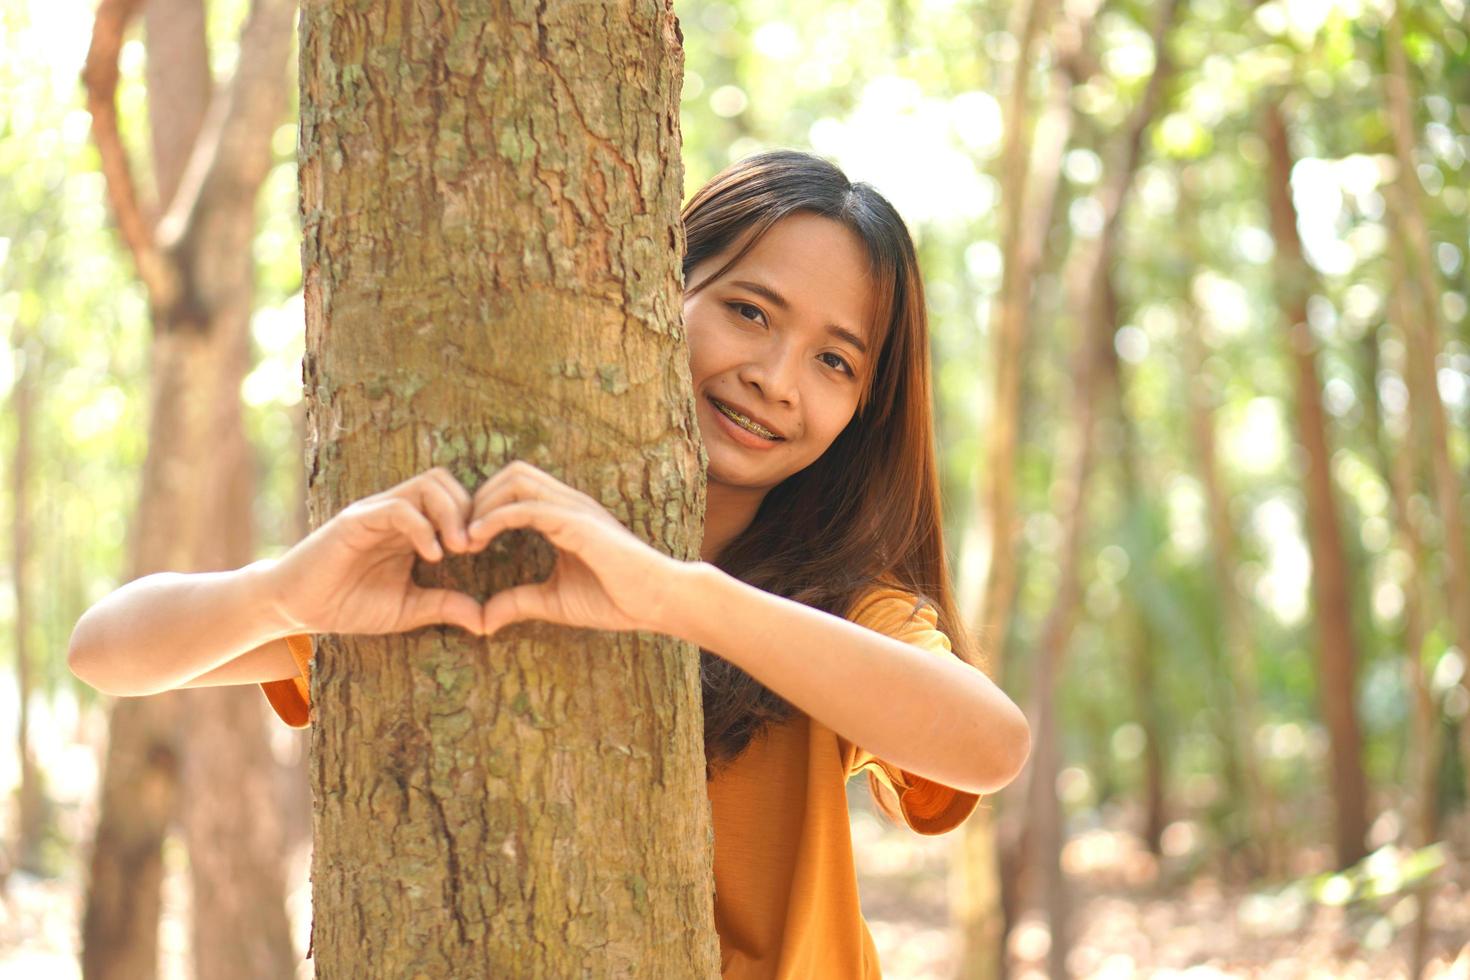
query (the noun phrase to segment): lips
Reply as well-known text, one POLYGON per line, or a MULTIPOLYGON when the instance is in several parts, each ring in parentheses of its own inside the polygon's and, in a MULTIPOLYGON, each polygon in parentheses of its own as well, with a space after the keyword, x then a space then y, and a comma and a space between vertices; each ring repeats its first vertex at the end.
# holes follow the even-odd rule
POLYGON ((765 420, 758 416, 737 405, 719 400, 709 395, 708 399, 715 407, 717 412, 721 404, 775 435, 778 441, 784 441, 785 437, 783 433, 765 420))

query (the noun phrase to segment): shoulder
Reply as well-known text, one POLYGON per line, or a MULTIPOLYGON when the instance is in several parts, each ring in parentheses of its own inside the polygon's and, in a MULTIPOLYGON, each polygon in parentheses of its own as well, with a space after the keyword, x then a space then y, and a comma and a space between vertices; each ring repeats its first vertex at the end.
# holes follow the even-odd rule
POLYGON ((928 647, 941 647, 948 651, 951 647, 948 637, 938 629, 938 612, 928 600, 912 591, 892 583, 879 581, 861 593, 846 618, 858 624, 884 634, 928 647))

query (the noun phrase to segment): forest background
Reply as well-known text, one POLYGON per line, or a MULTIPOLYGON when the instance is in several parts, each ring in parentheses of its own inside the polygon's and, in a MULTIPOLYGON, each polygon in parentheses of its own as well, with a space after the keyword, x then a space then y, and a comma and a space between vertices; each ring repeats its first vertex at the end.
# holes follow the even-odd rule
MULTIPOLYGON (((1449 970, 1470 933, 1467 731, 1470 574, 1465 526, 1470 480, 1470 325, 1467 321, 1470 54, 1464 0, 1274 0, 1270 3, 938 0, 795 4, 678 2, 687 53, 682 105, 686 195, 727 163, 769 146, 810 147, 889 196, 916 235, 929 299, 948 533, 961 596, 1003 685, 1031 716, 1037 747, 1027 772, 962 833, 930 840, 893 829, 852 793, 863 900, 889 976, 940 977, 965 974, 976 925, 1000 899, 977 882, 992 865, 1008 883, 1005 949, 1011 969, 1113 976, 1193 966, 1225 975, 1388 975, 1449 970)), ((66 639, 82 610, 122 582, 147 433, 148 299, 112 224, 80 78, 93 10, 87 3, 7 1, 0 12, 0 309, 6 562, 0 569, 0 712, 17 750, 1 753, 0 975, 75 974, 79 904, 106 737, 107 702, 66 670, 66 639)), ((294 93, 259 200, 251 368, 241 388, 259 485, 254 514, 259 555, 278 555, 304 534, 301 363, 303 349, 294 93)), ((135 161, 148 158, 143 42, 136 31, 122 48, 118 125, 135 161)), ((169 847, 163 973, 188 975, 187 894, 180 847, 169 847)), ((207 7, 211 64, 221 76, 233 71, 246 3, 218 0, 207 7)), ((298 950, 306 949, 309 824, 287 861, 298 950)), ((302 735, 274 727, 282 780, 304 779, 302 735)))

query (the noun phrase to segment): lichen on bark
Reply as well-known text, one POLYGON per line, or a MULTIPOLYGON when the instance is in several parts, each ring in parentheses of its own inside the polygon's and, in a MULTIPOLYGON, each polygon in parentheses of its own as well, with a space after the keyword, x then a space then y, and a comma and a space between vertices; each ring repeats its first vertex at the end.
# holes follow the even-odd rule
MULTIPOLYGON (((525 459, 590 494, 651 545, 681 559, 697 559, 704 504, 704 473, 680 316, 678 208, 682 189, 677 104, 683 60, 671 7, 662 0, 620 8, 580 3, 349 4, 308 1, 302 6, 300 176, 307 339, 310 512, 316 525, 347 504, 437 464, 448 467, 470 490, 513 458, 525 459)), ((712 922, 708 803, 703 784, 697 650, 668 636, 576 630, 530 622, 506 628, 490 644, 448 627, 386 637, 322 636, 313 673, 315 794, 314 953, 319 977, 342 976, 366 964, 386 976, 713 976, 719 963, 712 922)), ((449 584, 479 596, 548 574, 555 554, 538 535, 513 531, 483 553, 416 569, 420 582, 449 584)))

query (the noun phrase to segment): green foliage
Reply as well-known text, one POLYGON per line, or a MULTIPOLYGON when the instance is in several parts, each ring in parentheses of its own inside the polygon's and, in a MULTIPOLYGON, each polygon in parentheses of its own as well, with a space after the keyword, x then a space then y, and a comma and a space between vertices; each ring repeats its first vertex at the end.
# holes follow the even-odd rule
MULTIPOLYGON (((0 61, 0 85, 6 93, 0 135, 0 328, 10 345, 0 367, 0 394, 8 405, 0 425, 0 449, 8 475, 14 462, 18 419, 9 402, 20 373, 28 372, 38 390, 29 469, 31 547, 23 570, 29 584, 30 628, 27 642, 37 679, 49 701, 73 685, 65 664, 65 647, 73 624, 86 606, 113 587, 126 555, 126 524, 142 454, 147 411, 138 391, 146 363, 146 307, 142 293, 110 227, 104 191, 74 70, 86 41, 54 10, 45 15, 8 6, 0 12, 7 53, 0 61), (71 63, 58 56, 56 41, 69 38, 71 63)), ((0 573, 0 619, 13 637, 13 565, 8 562, 0 573)), ((12 482, 5 480, 5 554, 12 554, 14 503, 12 482)), ((0 644, 0 664, 13 671, 13 643, 0 644)), ((138 118, 125 106, 125 123, 137 124, 138 118)))
MULTIPOLYGON (((1167 743, 1170 787, 1182 817, 1236 804, 1222 790, 1233 696, 1203 479, 1187 407, 1195 391, 1207 393, 1236 550, 1232 581, 1258 668, 1264 718, 1256 738, 1269 778, 1291 805, 1321 796, 1326 765, 1315 672, 1313 610, 1292 368, 1270 278, 1277 261, 1265 204, 1259 108, 1269 100, 1285 109, 1298 162, 1292 187, 1315 283, 1308 316, 1316 340, 1361 652, 1359 695, 1370 776, 1394 809, 1404 802, 1412 705, 1401 665, 1408 559, 1393 516, 1378 440, 1399 446, 1405 426, 1402 336, 1387 304, 1393 274, 1385 184, 1394 177, 1384 106, 1385 4, 1194 1, 1167 43, 1177 70, 1144 147, 1111 269, 1119 301, 1119 395, 1100 389, 1098 453, 1081 564, 1081 618, 1064 664, 1060 699, 1066 764, 1093 775, 1077 806, 1139 794, 1144 780, 1137 733, 1147 711, 1167 743), (1132 665, 1142 653, 1154 663, 1154 704, 1141 703, 1132 665), (1200 338, 1204 367, 1194 367, 1185 341, 1200 338), (1124 448, 1134 460, 1136 485, 1125 483, 1124 448)), ((993 321, 1004 262, 999 239, 1001 109, 1015 53, 1010 4, 941 0, 807 4, 689 0, 677 6, 687 47, 682 113, 686 196, 727 163, 766 146, 812 147, 887 194, 911 224, 927 279, 947 531, 962 594, 971 609, 985 561, 981 494, 992 427, 993 321)), ((12 346, 0 369, 0 395, 8 395, 20 371, 36 371, 42 393, 33 440, 32 649, 40 651, 48 697, 73 689, 63 663, 67 636, 81 610, 120 582, 146 428, 147 308, 113 230, 77 80, 91 7, 68 2, 0 9, 5 57, 0 58, 0 325, 12 346)), ((1071 94, 1076 120, 1035 296, 1023 387, 1022 450, 1014 473, 1024 529, 1005 685, 1024 706, 1040 628, 1062 573, 1055 481, 1070 400, 1078 318, 1067 307, 1061 271, 1071 250, 1094 234, 1100 191, 1119 131, 1160 59, 1148 39, 1156 4, 1108 2, 1089 44, 1095 71, 1071 94)), ((1406 3, 1405 40, 1416 98, 1414 180, 1425 196, 1444 337, 1437 364, 1457 472, 1470 471, 1470 339, 1467 335, 1470 63, 1462 0, 1406 3)), ((256 519, 261 552, 279 552, 299 537, 302 314, 293 122, 273 134, 274 164, 260 196, 253 370, 242 391, 262 477, 256 519)), ((1429 619, 1423 661, 1432 673, 1448 648, 1441 531, 1422 466, 1415 504, 1433 561, 1418 580, 1429 619)), ((143 188, 149 187, 141 46, 135 38, 124 48, 120 118, 143 188)), ((245 4, 211 5, 210 46, 218 70, 230 68, 245 4)), ((1443 802, 1463 802, 1464 767, 1447 738, 1443 802)), ((1299 806, 1292 832, 1312 841, 1328 836, 1317 807, 1299 806)), ((1028 84, 1037 115, 1055 65, 1042 58, 1028 84)), ((13 411, 0 422, 6 469, 17 439, 13 411)), ((0 588, 0 627, 13 622, 12 590, 0 588)), ((1449 686, 1436 692, 1441 710, 1464 712, 1449 686)))

